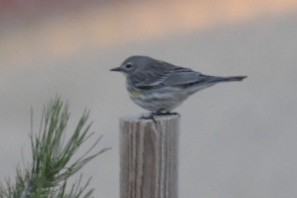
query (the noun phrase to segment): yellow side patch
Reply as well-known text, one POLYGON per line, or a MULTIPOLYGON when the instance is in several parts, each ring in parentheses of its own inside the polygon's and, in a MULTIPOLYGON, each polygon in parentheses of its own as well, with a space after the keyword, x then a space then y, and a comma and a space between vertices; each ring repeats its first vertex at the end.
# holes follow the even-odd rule
POLYGON ((142 95, 140 91, 131 91, 130 94, 131 97, 136 99, 141 97, 142 95))

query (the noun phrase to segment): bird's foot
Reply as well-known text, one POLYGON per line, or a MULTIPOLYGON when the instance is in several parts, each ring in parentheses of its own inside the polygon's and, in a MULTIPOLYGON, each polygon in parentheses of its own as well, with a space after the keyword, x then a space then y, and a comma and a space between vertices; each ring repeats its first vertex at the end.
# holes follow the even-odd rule
POLYGON ((152 112, 148 115, 143 115, 139 118, 141 119, 145 119, 146 120, 150 119, 151 120, 156 124, 157 124, 155 117, 156 116, 163 116, 176 115, 180 116, 180 114, 176 112, 163 112, 159 111, 161 112, 152 112))
POLYGON ((180 114, 176 112, 172 112, 166 111, 168 112, 164 112, 160 111, 162 112, 156 112, 155 115, 158 116, 163 116, 176 115, 180 116, 180 114))
POLYGON ((143 115, 139 118, 142 119, 147 120, 151 120, 155 123, 153 124, 157 124, 157 123, 154 117, 154 116, 158 115, 154 112, 152 112, 148 115, 143 115))

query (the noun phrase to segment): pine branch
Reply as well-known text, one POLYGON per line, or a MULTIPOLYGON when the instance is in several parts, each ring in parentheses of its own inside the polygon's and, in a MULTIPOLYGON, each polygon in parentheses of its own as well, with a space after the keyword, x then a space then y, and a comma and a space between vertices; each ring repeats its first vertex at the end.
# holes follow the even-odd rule
POLYGON ((89 162, 102 153, 110 149, 111 148, 103 148, 96 152, 94 150, 102 138, 101 136, 93 143, 85 153, 75 160, 73 159, 82 144, 95 134, 93 133, 88 133, 92 124, 88 122, 89 116, 89 111, 85 111, 79 120, 74 132, 67 141, 63 144, 67 126, 70 115, 68 109, 68 105, 64 103, 61 99, 55 97, 43 111, 38 134, 33 133, 33 120, 31 116, 31 135, 30 133, 32 156, 32 167, 29 169, 25 169, 24 174, 17 168, 17 176, 14 184, 9 180, 4 184, 0 184, 0 198, 86 198, 92 197, 93 189, 88 190, 90 179, 82 186, 82 174, 79 178, 72 186, 69 192, 66 192, 68 179, 76 173, 89 162), (93 155, 89 153, 94 152, 93 155), (71 163, 70 161, 75 161, 71 163))

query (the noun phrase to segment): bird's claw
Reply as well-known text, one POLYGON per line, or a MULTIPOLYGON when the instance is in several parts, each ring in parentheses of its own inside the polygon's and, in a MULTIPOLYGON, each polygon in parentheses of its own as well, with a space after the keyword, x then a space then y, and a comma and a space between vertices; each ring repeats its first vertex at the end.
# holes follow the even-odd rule
POLYGON ((180 116, 180 114, 176 112, 152 112, 148 115, 142 115, 140 118, 140 119, 151 120, 155 123, 153 124, 157 124, 157 122, 155 118, 155 116, 165 116, 172 115, 176 115, 180 116))

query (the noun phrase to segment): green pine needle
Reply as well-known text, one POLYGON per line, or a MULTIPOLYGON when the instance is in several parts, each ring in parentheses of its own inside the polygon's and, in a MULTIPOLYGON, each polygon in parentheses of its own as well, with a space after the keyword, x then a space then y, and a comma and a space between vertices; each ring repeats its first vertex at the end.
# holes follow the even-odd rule
POLYGON ((88 198, 92 196, 94 189, 88 189, 90 183, 90 179, 82 186, 82 174, 79 178, 72 186, 69 192, 66 192, 68 179, 79 171, 83 167, 97 156, 110 149, 111 148, 103 148, 98 151, 94 151, 102 138, 100 135, 96 140, 83 155, 74 160, 74 156, 82 145, 94 135, 94 133, 88 133, 92 124, 88 122, 89 116, 89 111, 85 111, 79 120, 77 125, 73 133, 68 140, 64 140, 67 126, 70 115, 68 109, 68 105, 63 102, 60 98, 56 97, 55 99, 51 100, 49 104, 43 111, 38 134, 33 133, 33 120, 31 114, 31 128, 32 132, 30 133, 32 156, 32 167, 22 172, 18 167, 17 172, 16 180, 14 183, 9 180, 5 183, 0 185, 0 198, 58 198, 88 198), (75 161, 71 163, 70 161, 75 161))

